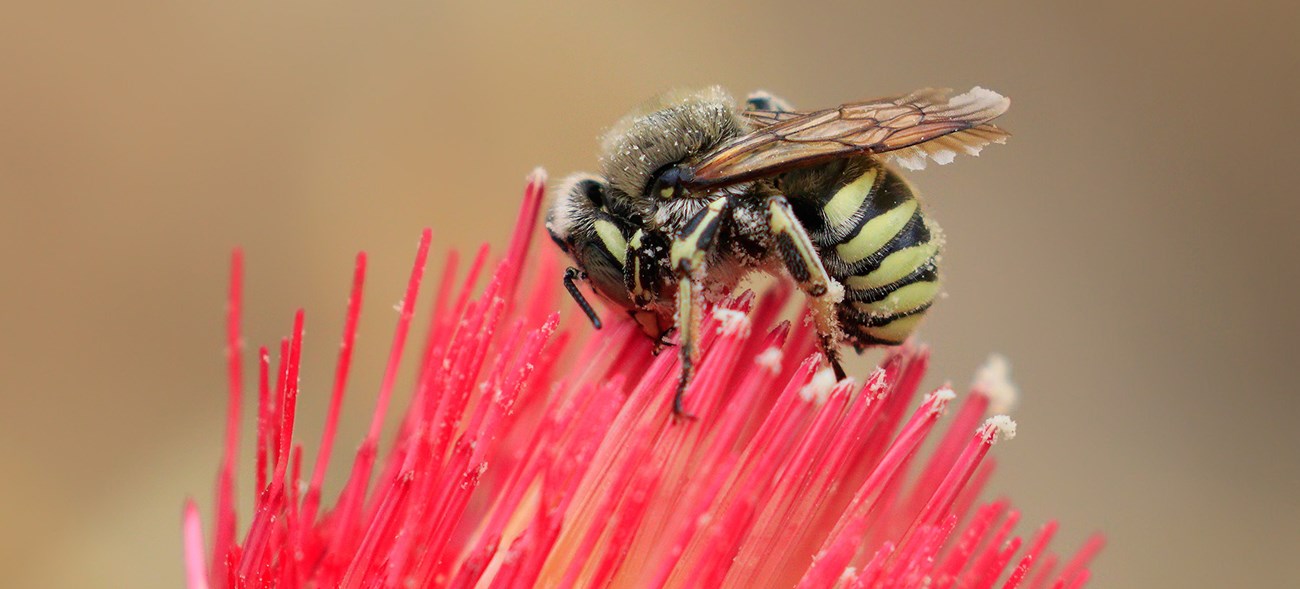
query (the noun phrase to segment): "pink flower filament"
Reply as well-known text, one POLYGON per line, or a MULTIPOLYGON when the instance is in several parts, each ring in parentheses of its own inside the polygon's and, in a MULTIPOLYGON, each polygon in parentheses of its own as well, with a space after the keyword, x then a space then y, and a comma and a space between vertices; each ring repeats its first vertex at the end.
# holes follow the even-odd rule
POLYGON ((1058 573, 1047 547, 1058 526, 1050 521, 1026 543, 1013 534, 1020 515, 1003 500, 976 506, 993 466, 986 452, 1012 424, 1004 418, 985 419, 990 399, 979 389, 966 396, 942 435, 934 432, 954 393, 940 388, 912 408, 928 361, 928 350, 908 345, 894 350, 864 382, 830 382, 806 323, 780 321, 790 290, 727 300, 708 318, 703 358, 685 401, 695 420, 677 421, 669 410, 678 372, 675 354, 653 355, 651 343, 629 322, 611 322, 601 331, 559 319, 556 280, 562 264, 550 247, 529 255, 546 178, 539 171, 531 178, 508 251, 479 293, 475 288, 489 257, 481 248, 460 287, 454 283, 459 257, 451 253, 435 295, 426 340, 418 353, 415 391, 386 454, 380 452, 380 440, 421 290, 431 232, 422 234, 369 431, 358 449, 345 484, 332 505, 322 505, 322 491, 344 397, 362 303, 366 256, 358 255, 325 428, 307 484, 301 478, 302 443, 293 436, 305 318, 300 310, 273 368, 266 348, 260 348, 254 514, 242 541, 237 539, 234 492, 243 378, 241 365, 242 253, 233 256, 228 334, 229 406, 226 447, 217 479, 215 529, 210 563, 206 561, 198 509, 188 502, 183 516, 188 587, 215 587, 995 587, 1073 587, 1082 585, 1102 539, 1090 540, 1058 573), (928 456, 918 449, 933 434, 942 436, 928 456))

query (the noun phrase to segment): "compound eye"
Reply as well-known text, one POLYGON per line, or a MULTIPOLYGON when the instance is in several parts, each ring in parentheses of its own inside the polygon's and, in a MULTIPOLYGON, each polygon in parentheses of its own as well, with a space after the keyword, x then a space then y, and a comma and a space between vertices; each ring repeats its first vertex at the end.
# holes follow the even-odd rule
POLYGON ((688 177, 688 172, 679 165, 674 164, 661 169, 654 174, 650 194, 656 197, 666 199, 681 198, 686 192, 682 185, 684 180, 688 177))
POLYGON ((582 193, 597 208, 604 207, 603 188, 600 182, 588 179, 580 182, 574 187, 574 191, 582 193))

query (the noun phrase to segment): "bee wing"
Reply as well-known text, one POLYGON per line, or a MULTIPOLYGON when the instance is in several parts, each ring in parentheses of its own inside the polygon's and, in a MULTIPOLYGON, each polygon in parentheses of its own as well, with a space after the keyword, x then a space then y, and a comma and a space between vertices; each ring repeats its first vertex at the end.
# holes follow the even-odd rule
POLYGON ((741 115, 752 124, 755 129, 760 129, 796 118, 805 116, 809 113, 792 111, 764 110, 752 109, 741 112, 741 115))
POLYGON ((902 96, 848 104, 836 108, 801 114, 764 112, 758 122, 770 120, 770 124, 724 145, 707 155, 693 167, 687 186, 693 188, 727 185, 856 154, 897 152, 893 157, 906 168, 922 167, 927 157, 942 164, 952 160, 957 152, 976 154, 988 143, 1006 141, 1007 132, 986 123, 1007 111, 1010 100, 993 91, 977 87, 968 92, 949 98, 946 90, 924 89, 902 96))

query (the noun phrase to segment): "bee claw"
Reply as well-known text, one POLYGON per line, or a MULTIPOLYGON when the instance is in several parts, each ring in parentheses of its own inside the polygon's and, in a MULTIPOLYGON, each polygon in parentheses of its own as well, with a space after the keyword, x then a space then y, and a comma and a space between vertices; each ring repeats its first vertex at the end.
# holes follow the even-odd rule
POLYGON ((675 421, 685 420, 686 421, 694 421, 698 418, 693 414, 686 412, 683 403, 682 394, 680 391, 674 398, 672 414, 675 421))
POLYGON ((837 381, 841 381, 848 377, 840 362, 838 359, 832 359, 830 363, 837 381))
POLYGON ((672 413, 675 422, 680 420, 693 421, 697 419, 696 415, 686 412, 684 405, 684 395, 691 379, 688 374, 683 374, 679 381, 678 386, 673 401, 672 413))

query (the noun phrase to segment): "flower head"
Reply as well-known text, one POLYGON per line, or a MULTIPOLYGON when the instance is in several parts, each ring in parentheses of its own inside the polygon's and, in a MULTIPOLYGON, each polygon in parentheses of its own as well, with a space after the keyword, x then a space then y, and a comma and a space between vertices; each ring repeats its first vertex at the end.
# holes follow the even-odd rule
POLYGON ((1019 517, 1004 499, 982 504, 978 498, 992 470, 988 449, 1016 431, 1010 418, 985 414, 1013 391, 1000 364, 984 372, 943 430, 937 423, 958 395, 946 386, 916 399, 929 351, 911 345, 894 350, 863 382, 837 381, 822 366, 808 325, 779 321, 789 290, 743 295, 718 305, 706 323, 705 353, 685 401, 696 420, 680 421, 670 411, 678 374, 675 354, 652 355, 653 345, 630 320, 594 332, 581 321, 563 322, 556 313, 560 262, 547 247, 530 253, 545 176, 532 176, 509 248, 477 296, 474 286, 488 265, 482 249, 459 287, 454 282, 458 258, 452 252, 434 298, 427 339, 411 359, 405 352, 428 253, 430 233, 422 236, 368 433, 353 460, 347 482, 332 504, 324 503, 322 489, 344 396, 363 290, 366 257, 359 254, 324 434, 309 472, 303 470, 303 442, 293 436, 304 319, 300 310, 273 366, 269 349, 259 349, 254 513, 242 540, 238 538, 233 497, 242 395, 240 326, 242 257, 234 255, 229 320, 230 403, 226 453, 219 470, 212 556, 204 548, 197 506, 185 507, 184 532, 189 587, 991 587, 1080 587, 1101 541, 1095 537, 1061 567, 1048 546, 1057 526, 1051 521, 1025 540, 1013 534, 1019 517), (415 390, 392 443, 381 454, 380 439, 397 375, 403 367, 417 371, 415 390), (932 435, 940 439, 929 454, 917 450, 932 435))

